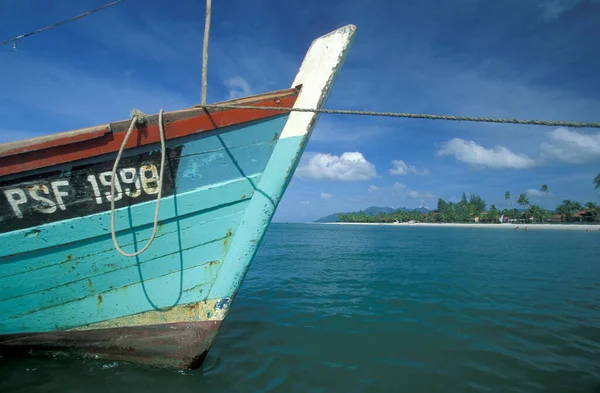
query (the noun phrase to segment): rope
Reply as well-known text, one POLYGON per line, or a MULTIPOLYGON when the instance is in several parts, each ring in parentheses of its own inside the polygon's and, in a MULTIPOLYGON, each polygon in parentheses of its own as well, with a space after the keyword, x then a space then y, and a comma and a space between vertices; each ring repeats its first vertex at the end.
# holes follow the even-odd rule
POLYGON ((504 118, 478 117, 425 114, 406 113, 398 112, 385 112, 350 110, 326 109, 298 108, 286 108, 267 106, 260 106, 225 104, 196 105, 202 108, 243 109, 266 110, 293 112, 306 112, 328 114, 355 115, 368 116, 421 119, 457 121, 514 124, 580 128, 600 128, 600 122, 551 121, 543 120, 528 120, 504 118))
POLYGON ((134 127, 138 124, 147 122, 144 114, 137 110, 132 110, 132 121, 125 137, 123 141, 112 169, 111 184, 111 234, 114 246, 119 253, 124 256, 129 257, 137 256, 146 250, 152 243, 156 235, 160 204, 162 193, 163 175, 164 171, 166 150, 165 145, 163 118, 163 108, 159 113, 159 119, 158 119, 161 143, 161 161, 159 178, 157 180, 158 193, 157 197, 152 234, 145 246, 140 250, 131 254, 125 253, 119 246, 116 238, 115 227, 115 194, 114 190, 115 186, 116 171, 124 149, 134 127))
POLYGON ((117 0, 113 2, 105 5, 96 9, 92 10, 71 18, 54 24, 31 32, 24 34, 18 36, 12 39, 0 43, 0 47, 10 43, 15 43, 20 40, 27 37, 32 35, 38 33, 54 28, 67 23, 90 15, 97 12, 115 5, 125 0, 117 0))
POLYGON ((206 0, 206 10, 204 32, 203 42, 202 63, 202 81, 201 100, 201 104, 206 104, 207 88, 207 79, 208 57, 208 51, 209 37, 211 18, 211 0, 206 0))

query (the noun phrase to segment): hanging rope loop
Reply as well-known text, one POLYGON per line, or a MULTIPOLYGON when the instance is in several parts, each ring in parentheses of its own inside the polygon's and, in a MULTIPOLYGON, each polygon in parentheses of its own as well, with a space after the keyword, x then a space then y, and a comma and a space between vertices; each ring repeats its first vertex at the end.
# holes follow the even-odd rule
POLYGON ((147 122, 146 116, 140 111, 135 108, 132 112, 132 119, 128 130, 123 141, 112 169, 111 180, 111 195, 110 199, 111 205, 111 236, 116 250, 122 255, 128 257, 133 257, 139 255, 149 248, 155 237, 157 229, 160 205, 162 194, 163 176, 164 172, 166 151, 165 144, 163 117, 163 109, 160 110, 158 119, 161 147, 161 161, 159 175, 157 182, 158 191, 155 210, 153 228, 151 236, 145 246, 139 251, 130 254, 123 251, 118 244, 116 237, 115 224, 115 181, 117 174, 117 170, 121 157, 131 133, 137 124, 143 124, 147 122))

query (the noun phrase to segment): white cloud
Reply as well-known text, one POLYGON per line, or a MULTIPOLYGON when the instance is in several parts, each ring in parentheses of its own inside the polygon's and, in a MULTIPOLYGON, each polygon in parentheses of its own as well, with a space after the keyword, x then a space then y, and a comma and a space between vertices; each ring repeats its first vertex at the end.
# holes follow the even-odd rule
POLYGON ((328 200, 332 198, 333 196, 334 195, 325 192, 321 192, 320 197, 324 200, 328 200))
POLYGON ((600 159, 600 132, 588 134, 561 127, 554 130, 545 135, 550 140, 547 142, 543 142, 540 147, 545 156, 569 163, 582 163, 600 159))
POLYGON ((392 160, 391 162, 392 168, 389 169, 389 173, 392 175, 405 175, 409 174, 426 175, 430 172, 426 169, 422 170, 418 170, 415 166, 408 165, 402 160, 392 160))
POLYGON ((325 153, 313 153, 304 155, 296 172, 300 178, 315 180, 326 180, 357 181, 368 180, 376 176, 376 170, 374 165, 366 160, 360 152, 344 152, 341 156, 337 156, 325 153))
POLYGON ((570 9, 574 7, 578 4, 580 0, 548 0, 539 5, 543 12, 543 16, 545 20, 549 22, 559 19, 562 14, 570 9))
POLYGON ((442 148, 438 151, 438 155, 447 155, 454 156, 458 161, 462 161, 473 166, 481 166, 493 168, 503 168, 520 169, 532 167, 537 164, 536 160, 526 155, 515 153, 503 146, 496 146, 489 149, 477 144, 473 141, 469 141, 458 138, 454 138, 444 144, 442 148))
POLYGON ((378 188, 380 187, 378 187, 374 185, 370 185, 369 188, 369 193, 374 192, 380 189, 378 188))
POLYGON ((527 196, 532 197, 548 197, 552 195, 550 192, 545 192, 535 189, 528 189, 526 192, 527 196))
POLYGON ((395 191, 399 191, 405 189, 406 187, 406 185, 401 183, 395 182, 392 186, 392 187, 395 191))
POLYGON ((581 164, 600 160, 600 132, 590 133, 575 131, 562 127, 546 133, 547 140, 540 144, 540 157, 533 158, 523 154, 515 153, 503 146, 496 146, 492 148, 486 148, 472 141, 455 138, 443 144, 442 148, 438 151, 438 155, 447 155, 454 156, 458 161, 462 161, 473 166, 480 166, 494 168, 505 168, 520 169, 529 168, 550 161, 559 161, 574 164, 581 164))
POLYGON ((307 205, 311 204, 310 203, 309 201, 300 201, 300 204, 307 205))
POLYGON ((229 89, 228 94, 228 99, 230 100, 251 95, 252 91, 248 83, 245 79, 240 76, 234 76, 224 80, 224 85, 229 89))
POLYGON ((428 199, 435 198, 435 195, 434 195, 429 192, 421 192, 413 190, 409 190, 407 193, 407 197, 411 199, 428 199))

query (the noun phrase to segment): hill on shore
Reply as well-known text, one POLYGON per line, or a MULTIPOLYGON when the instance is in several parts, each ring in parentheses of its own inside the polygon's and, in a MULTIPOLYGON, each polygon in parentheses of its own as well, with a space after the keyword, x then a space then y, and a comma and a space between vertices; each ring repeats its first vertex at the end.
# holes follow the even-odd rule
MULTIPOLYGON (((411 209, 405 207, 401 207, 396 209, 388 206, 382 207, 376 206, 372 206, 364 209, 365 214, 370 215, 376 215, 382 213, 390 213, 396 211, 411 211, 416 209, 411 209)), ((321 218, 313 222, 338 222, 338 212, 321 218)), ((430 211, 431 210, 424 207, 420 207, 415 210, 418 210, 423 213, 430 211)))

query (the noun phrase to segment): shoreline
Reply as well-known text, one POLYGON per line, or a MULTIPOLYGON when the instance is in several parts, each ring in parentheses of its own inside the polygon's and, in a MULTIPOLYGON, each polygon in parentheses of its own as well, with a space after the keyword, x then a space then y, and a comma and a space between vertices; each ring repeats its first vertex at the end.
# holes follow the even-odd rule
POLYGON ((600 224, 594 224, 520 224, 504 223, 500 224, 482 223, 396 223, 365 223, 343 222, 313 222, 309 224, 338 225, 356 225, 379 226, 410 227, 444 227, 448 228, 452 227, 457 228, 486 228, 509 229, 515 230, 518 226, 520 230, 524 230, 526 226, 528 230, 575 230, 584 231, 589 230, 590 232, 595 231, 600 231, 600 224))

